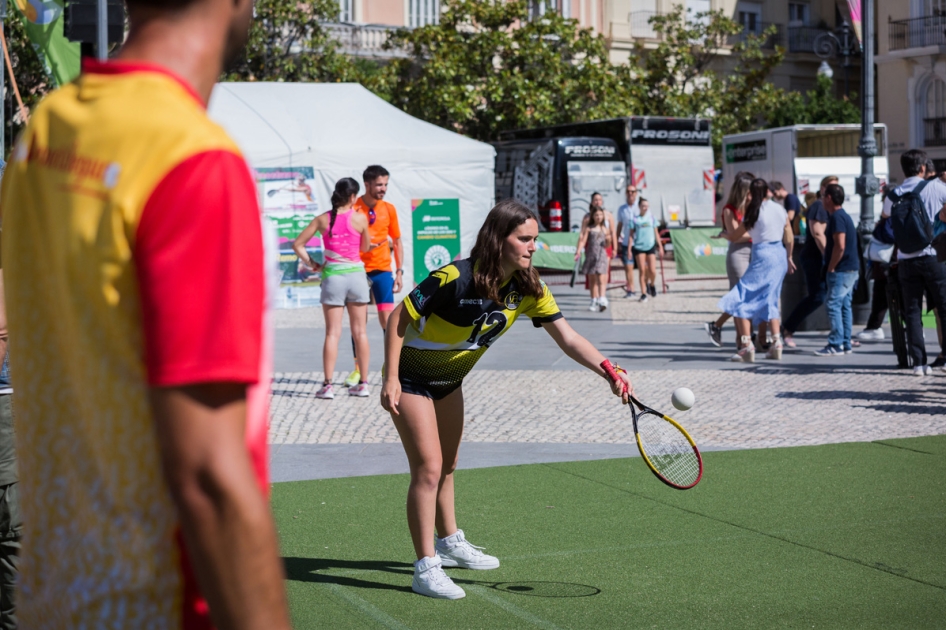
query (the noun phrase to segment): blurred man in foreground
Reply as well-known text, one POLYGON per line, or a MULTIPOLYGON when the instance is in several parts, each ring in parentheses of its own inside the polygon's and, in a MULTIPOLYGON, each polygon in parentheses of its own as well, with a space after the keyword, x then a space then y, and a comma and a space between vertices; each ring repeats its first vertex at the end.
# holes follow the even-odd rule
POLYGON ((25 530, 18 613, 24 628, 175 628, 287 628, 288 622, 274 527, 267 503, 266 421, 271 340, 267 328, 263 233, 254 182, 234 142, 207 118, 205 107, 216 79, 245 43, 253 9, 251 0, 127 0, 131 32, 116 60, 103 63, 85 60, 82 77, 44 99, 15 148, 2 189, 2 251, 17 392, 17 422, 25 530))

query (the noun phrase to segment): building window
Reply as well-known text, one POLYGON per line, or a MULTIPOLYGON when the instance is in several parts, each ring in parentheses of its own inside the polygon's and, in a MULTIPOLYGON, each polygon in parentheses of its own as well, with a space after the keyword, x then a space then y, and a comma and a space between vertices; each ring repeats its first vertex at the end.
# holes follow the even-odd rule
POLYGON ((946 0, 922 0, 922 13, 920 17, 937 16, 946 16, 946 0))
POLYGON ((408 15, 408 25, 413 28, 421 27, 439 23, 440 0, 408 0, 408 15))
POLYGON ((353 5, 355 0, 339 0, 339 22, 354 22, 354 9, 353 5))
POLYGON ((946 83, 935 76, 927 85, 925 94, 923 115, 924 133, 924 146, 946 146, 946 83))
POLYGON ((743 28, 743 33, 761 34, 762 30, 762 9, 761 4, 741 2, 737 5, 736 20, 743 28))
POLYGON ((810 18, 810 6, 806 3, 789 3, 789 26, 805 26, 809 24, 810 18))
POLYGON ((707 15, 711 10, 711 5, 710 0, 686 0, 687 20, 696 23, 709 24, 709 16, 707 15), (704 14, 698 20, 697 16, 701 14, 704 14))
POLYGON ((548 13, 552 12, 556 12, 567 18, 572 17, 571 0, 528 0, 528 17, 530 21, 539 18, 548 13))

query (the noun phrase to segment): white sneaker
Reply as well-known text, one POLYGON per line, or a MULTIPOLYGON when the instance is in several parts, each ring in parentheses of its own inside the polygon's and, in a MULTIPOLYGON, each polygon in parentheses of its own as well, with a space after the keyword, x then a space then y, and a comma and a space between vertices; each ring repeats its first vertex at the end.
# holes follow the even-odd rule
POLYGON ((496 569, 501 565, 498 558, 486 554, 480 551, 484 548, 473 545, 466 540, 461 529, 454 534, 445 538, 435 538, 436 553, 442 561, 444 567, 455 567, 478 570, 496 569))
POLYGON ((927 376, 932 375, 932 368, 928 365, 924 365, 922 366, 915 366, 913 369, 913 374, 916 376, 927 376))
POLYGON ((416 593, 434 598, 455 600, 465 597, 465 592, 450 579, 443 570, 441 558, 436 557, 428 557, 415 561, 414 565, 415 569, 412 582, 412 590, 416 593))
POLYGON ((315 394, 316 398, 323 399, 334 399, 334 394, 333 387, 331 383, 325 383, 315 394))
POLYGON ((876 329, 866 329, 857 334, 856 338, 861 341, 881 341, 885 339, 885 335, 882 328, 878 328, 876 329))
POLYGON ((348 393, 352 396, 362 397, 366 397, 370 396, 369 385, 365 382, 361 382, 349 388, 348 393))
POLYGON ((598 306, 600 311, 603 311, 607 309, 609 304, 608 298, 603 296, 604 297, 599 298, 598 306))
POLYGON ((599 299, 597 298, 593 298, 588 310, 594 312, 598 312, 599 310, 599 299))

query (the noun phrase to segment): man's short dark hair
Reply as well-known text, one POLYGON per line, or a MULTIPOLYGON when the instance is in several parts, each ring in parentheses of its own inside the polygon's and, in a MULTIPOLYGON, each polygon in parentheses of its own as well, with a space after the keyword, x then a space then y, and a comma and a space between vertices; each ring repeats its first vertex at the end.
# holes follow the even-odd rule
POLYGON ((770 181, 769 186, 770 190, 774 193, 785 189, 784 185, 778 181, 770 181))
POLYGON ((378 177, 387 177, 391 174, 382 166, 378 165, 370 165, 365 170, 363 174, 363 181, 367 183, 375 181, 378 177))
POLYGON ((825 190, 825 197, 830 198, 836 207, 841 207, 845 200, 845 192, 842 186, 838 184, 829 184, 825 190))
POLYGON ((917 149, 913 149, 905 152, 901 155, 900 160, 901 167, 906 177, 911 177, 918 176, 921 170, 926 164, 929 159, 928 155, 924 151, 917 149))

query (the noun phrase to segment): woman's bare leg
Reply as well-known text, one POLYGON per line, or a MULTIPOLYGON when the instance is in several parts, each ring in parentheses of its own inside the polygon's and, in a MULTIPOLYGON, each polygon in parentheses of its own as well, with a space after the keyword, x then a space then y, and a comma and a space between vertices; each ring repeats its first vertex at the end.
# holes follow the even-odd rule
POLYGON ((326 327, 325 338, 323 346, 323 367, 325 375, 324 378, 325 382, 332 382, 334 373, 338 350, 338 345, 341 333, 342 327, 344 307, 340 306, 323 305, 323 310, 326 327))
POLYGON ((647 257, 647 273, 650 285, 655 285, 657 273, 656 268, 657 263, 655 254, 648 254, 647 257))
POLYGON ((361 381, 368 381, 368 375, 370 352, 370 348, 367 336, 367 304, 351 303, 347 303, 352 338, 355 345, 356 355, 356 364, 361 376, 361 381))
POLYGON ((587 274, 588 281, 590 292, 592 299, 596 299, 600 297, 598 293, 599 288, 598 279, 598 274, 587 274))
POLYGON ((638 268, 640 285, 642 294, 646 294, 647 290, 647 254, 637 254, 636 258, 637 268, 638 268))
POLYGON ((441 449, 441 477, 437 495, 436 528, 437 535, 442 538, 453 535, 457 530, 455 511, 454 480, 454 472, 457 465, 459 448, 462 436, 464 423, 464 403, 461 387, 444 398, 434 402, 441 449))
POLYGON ((599 297, 605 297, 607 288, 607 279, 608 277, 606 273, 604 274, 600 274, 598 278, 599 290, 599 297))
POLYGON ((742 338, 744 337, 749 338, 751 334, 751 321, 745 318, 735 317, 734 319, 737 335, 737 347, 742 349, 742 338))
POLYGON ((434 537, 438 506, 438 495, 442 480, 443 458, 438 427, 438 421, 433 399, 402 392, 398 407, 400 414, 392 416, 408 458, 411 478, 407 498, 407 519, 417 559, 435 556, 434 537))

